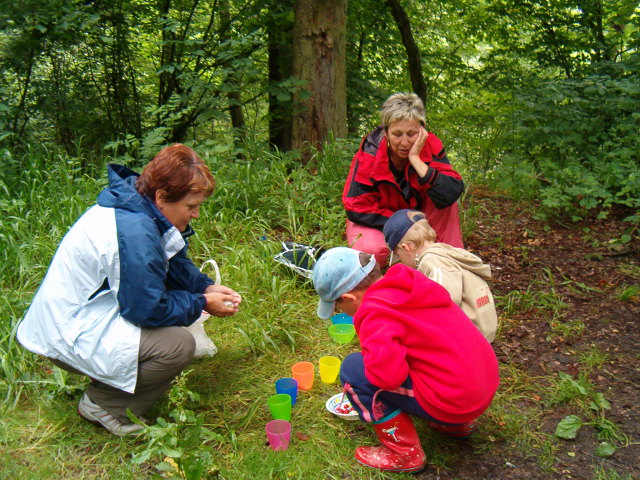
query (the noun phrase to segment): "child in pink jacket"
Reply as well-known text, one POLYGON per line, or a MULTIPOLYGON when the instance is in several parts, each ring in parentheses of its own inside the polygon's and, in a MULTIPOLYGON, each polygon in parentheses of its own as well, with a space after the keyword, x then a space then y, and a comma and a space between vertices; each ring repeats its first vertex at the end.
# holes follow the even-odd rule
POLYGON ((462 437, 472 434, 476 427, 476 419, 488 408, 499 385, 498 363, 490 344, 458 306, 454 304, 446 290, 414 269, 401 264, 392 266, 383 278, 374 257, 345 247, 329 249, 320 258, 313 269, 313 282, 320 299, 318 314, 321 318, 329 318, 336 307, 354 317, 354 324, 360 340, 361 352, 347 356, 341 366, 340 377, 350 401, 362 420, 373 425, 381 445, 376 447, 357 447, 355 459, 364 465, 387 471, 414 472, 425 468, 426 458, 410 415, 425 419, 431 427, 445 434, 462 437))

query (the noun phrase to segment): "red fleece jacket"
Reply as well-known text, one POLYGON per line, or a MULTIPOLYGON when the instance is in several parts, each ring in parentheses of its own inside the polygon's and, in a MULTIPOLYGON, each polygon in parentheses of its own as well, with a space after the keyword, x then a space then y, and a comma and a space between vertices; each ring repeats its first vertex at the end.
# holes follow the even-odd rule
POLYGON ((412 380, 416 399, 425 411, 438 420, 450 423, 462 423, 475 419, 487 409, 499 385, 498 363, 492 347, 469 319, 452 300, 445 289, 416 270, 399 264, 391 267, 385 276, 368 289, 354 318, 354 324, 360 339, 367 380, 385 390, 392 390, 400 386, 409 374, 412 380))

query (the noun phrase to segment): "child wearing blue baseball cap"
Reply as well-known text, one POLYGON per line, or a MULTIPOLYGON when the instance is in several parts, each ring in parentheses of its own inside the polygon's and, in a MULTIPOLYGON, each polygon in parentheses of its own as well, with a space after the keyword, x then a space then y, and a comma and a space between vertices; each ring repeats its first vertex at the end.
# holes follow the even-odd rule
POLYGON ((394 213, 385 224, 383 231, 385 242, 391 253, 390 264, 399 262, 417 270, 447 289, 452 299, 467 315, 490 343, 494 340, 498 323, 498 319, 493 297, 487 281, 491 278, 491 269, 489 265, 484 264, 480 258, 464 249, 436 241, 436 233, 430 225, 424 213, 416 210, 402 209, 394 213))
POLYGON ((381 445, 373 447, 358 447, 355 452, 356 460, 366 466, 392 472, 417 472, 426 466, 426 457, 410 415, 425 419, 431 427, 445 434, 464 438, 475 431, 477 418, 488 408, 499 385, 498 363, 491 346, 460 308, 454 304, 445 289, 416 270, 401 264, 391 266, 384 277, 373 256, 345 247, 336 247, 325 252, 314 266, 312 279, 320 300, 317 314, 322 318, 329 318, 336 308, 354 317, 354 325, 360 341, 361 352, 348 355, 341 364, 340 378, 350 402, 362 421, 373 425, 381 445))

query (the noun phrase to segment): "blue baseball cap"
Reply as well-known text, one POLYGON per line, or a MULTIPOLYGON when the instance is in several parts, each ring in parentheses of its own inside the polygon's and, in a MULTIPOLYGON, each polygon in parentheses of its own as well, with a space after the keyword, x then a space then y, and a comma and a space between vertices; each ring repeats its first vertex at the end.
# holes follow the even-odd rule
POLYGON ((374 268, 376 264, 375 256, 371 255, 370 261, 363 267, 360 263, 359 256, 361 252, 347 247, 336 247, 326 251, 316 262, 312 274, 312 280, 316 291, 320 297, 317 313, 320 318, 327 319, 333 314, 335 307, 335 301, 344 294, 350 292, 361 283, 374 268))
POLYGON ((386 245, 392 252, 408 231, 415 223, 421 220, 426 220, 425 213, 414 211, 407 209, 402 209, 397 211, 388 219, 383 228, 383 232, 386 245))

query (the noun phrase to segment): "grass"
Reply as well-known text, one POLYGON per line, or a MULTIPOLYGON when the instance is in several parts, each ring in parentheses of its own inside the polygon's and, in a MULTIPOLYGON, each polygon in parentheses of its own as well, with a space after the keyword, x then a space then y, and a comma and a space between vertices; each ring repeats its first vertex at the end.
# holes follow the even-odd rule
POLYGON ((624 302, 636 301, 640 300, 640 285, 632 285, 628 286, 622 286, 616 296, 619 301, 624 302))
POLYGON ((633 480, 633 476, 631 474, 625 475, 620 474, 614 469, 600 466, 596 470, 594 480, 633 480))
POLYGON ((586 372, 589 373, 595 370, 603 367, 609 359, 609 355, 593 345, 588 351, 582 352, 579 356, 580 362, 586 372))
POLYGON ((9 416, 5 416, 0 424, 0 445, 2 452, 2 478, 25 478, 29 479, 64 478, 96 478, 125 479, 135 477, 144 478, 144 473, 149 467, 137 467, 130 462, 131 443, 127 440, 115 439, 80 420, 67 401, 52 400, 48 402, 36 397, 39 401, 35 403, 24 403, 9 416), (126 471, 120 466, 127 463, 126 471))
MULTIPOLYGON (((324 402, 340 388, 317 381, 311 391, 301 392, 293 413, 293 442, 286 452, 272 452, 265 444, 264 424, 271 418, 265 400, 273 393, 275 379, 289 375, 292 364, 303 359, 316 363, 323 354, 344 357, 358 348, 356 342, 344 346, 330 341, 326 323, 315 316, 317 298, 309 282, 272 259, 285 239, 326 247, 343 245, 344 215, 339 198, 355 145, 335 143, 307 166, 300 166, 294 156, 247 151, 246 159, 239 163, 212 152, 201 151, 217 177, 217 191, 203 206, 200 219, 194 223, 197 233, 190 241, 190 255, 197 265, 212 257, 219 263, 223 282, 240 292, 244 299, 240 313, 234 317, 208 320, 205 326, 220 351, 215 357, 195 360, 191 371, 151 413, 167 422, 150 429, 145 439, 118 439, 80 419, 74 411, 87 379, 52 369, 50 363, 22 349, 15 340, 15 329, 40 282, 62 236, 106 184, 102 167, 89 175, 79 169, 80 159, 61 158, 50 152, 32 152, 31 158, 3 189, 7 197, 0 197, 0 259, 2 266, 0 310, 0 478, 52 478, 97 479, 162 478, 160 468, 171 468, 164 458, 173 458, 195 468, 202 463, 204 469, 189 478, 258 479, 410 479, 411 475, 387 474, 360 467, 352 458, 355 446, 376 443, 373 430, 361 423, 340 421, 325 411, 324 402)), ((589 405, 597 394, 586 376, 607 362, 606 354, 594 348, 579 356, 585 376, 576 379, 535 377, 508 363, 501 365, 501 386, 491 407, 480 419, 481 432, 465 445, 432 432, 422 422, 417 423, 432 473, 452 470, 464 458, 493 454, 537 455, 540 469, 550 472, 554 468, 560 443, 544 429, 545 415, 557 405, 569 406, 590 420, 607 438, 620 439, 601 411, 589 412, 589 405)), ((553 334, 567 336, 582 333, 578 322, 565 319, 566 305, 559 289, 554 272, 547 270, 524 291, 513 291, 497 300, 506 325, 525 314, 548 321, 553 334)), ((462 222, 471 229, 483 208, 468 199, 462 222)), ((603 470, 598 478, 618 478, 603 470)), ((578 292, 586 292, 582 285, 571 285, 578 292)), ((634 295, 620 294, 631 302, 634 295)))

